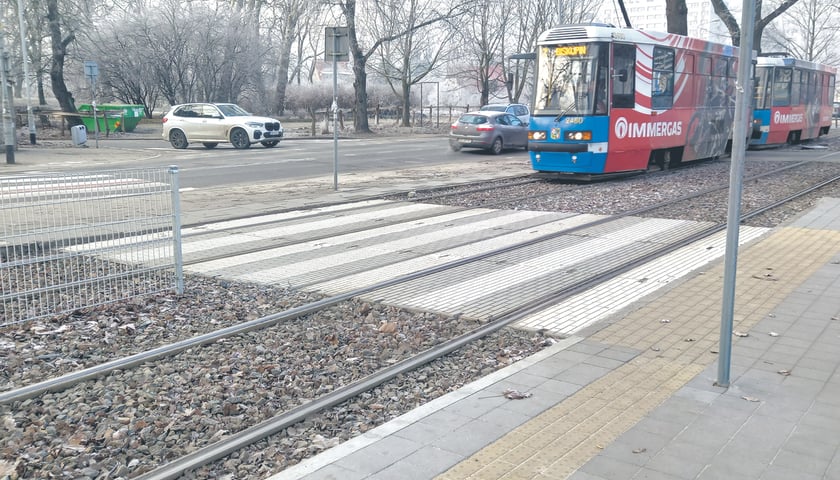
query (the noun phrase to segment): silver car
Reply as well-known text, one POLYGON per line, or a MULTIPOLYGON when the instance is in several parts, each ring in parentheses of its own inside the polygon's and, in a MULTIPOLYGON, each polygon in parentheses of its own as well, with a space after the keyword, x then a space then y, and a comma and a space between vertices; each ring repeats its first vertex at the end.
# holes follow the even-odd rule
POLYGON ((223 142, 230 142, 236 150, 248 148, 254 143, 259 143, 268 148, 276 146, 283 137, 284 131, 280 122, 273 118, 254 116, 235 104, 221 103, 191 103, 173 106, 165 116, 164 114, 162 137, 177 149, 184 149, 192 142, 200 142, 207 148, 213 148, 223 142))
POLYGON ((481 111, 462 114, 451 126, 449 142, 453 151, 459 151, 463 148, 479 148, 484 149, 494 154, 499 154, 506 148, 528 148, 528 126, 515 116, 509 113, 492 111, 481 111))
POLYGON ((479 108, 479 111, 498 111, 512 114, 518 117, 526 126, 530 121, 530 109, 525 104, 488 104, 479 108))

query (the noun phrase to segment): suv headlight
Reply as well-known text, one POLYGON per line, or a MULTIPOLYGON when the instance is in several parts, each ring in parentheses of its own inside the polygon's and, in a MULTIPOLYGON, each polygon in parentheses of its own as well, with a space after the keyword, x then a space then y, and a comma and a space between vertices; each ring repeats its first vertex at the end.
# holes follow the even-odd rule
POLYGON ((263 124, 262 122, 258 122, 253 121, 249 122, 246 122, 246 125, 252 128, 257 129, 261 129, 263 128, 263 124))

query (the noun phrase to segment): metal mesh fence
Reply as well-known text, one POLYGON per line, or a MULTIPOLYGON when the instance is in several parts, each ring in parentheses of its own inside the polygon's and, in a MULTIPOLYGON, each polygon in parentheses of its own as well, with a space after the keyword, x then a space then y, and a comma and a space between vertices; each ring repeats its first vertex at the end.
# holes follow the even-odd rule
POLYGON ((175 288, 181 293, 183 286, 180 246, 180 230, 177 167, 140 169, 0 178, 0 296, 0 327, 16 323, 175 288))

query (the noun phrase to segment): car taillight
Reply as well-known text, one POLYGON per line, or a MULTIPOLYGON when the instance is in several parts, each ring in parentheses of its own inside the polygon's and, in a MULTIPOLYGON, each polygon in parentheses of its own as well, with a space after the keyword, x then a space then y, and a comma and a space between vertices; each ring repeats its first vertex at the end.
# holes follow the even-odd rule
POLYGON ((477 132, 478 131, 491 131, 493 130, 493 126, 489 125, 483 125, 476 127, 477 132))
POLYGON ((162 123, 166 123, 168 121, 168 117, 163 117, 162 122, 162 123))

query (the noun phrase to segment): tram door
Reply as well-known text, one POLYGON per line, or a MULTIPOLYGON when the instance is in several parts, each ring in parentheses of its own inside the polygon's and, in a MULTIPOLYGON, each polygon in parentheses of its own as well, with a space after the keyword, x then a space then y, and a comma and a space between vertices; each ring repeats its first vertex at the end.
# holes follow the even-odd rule
POLYGON ((613 49, 612 100, 612 104, 613 108, 633 108, 635 105, 635 75, 636 49, 635 45, 619 44, 614 44, 613 49))

